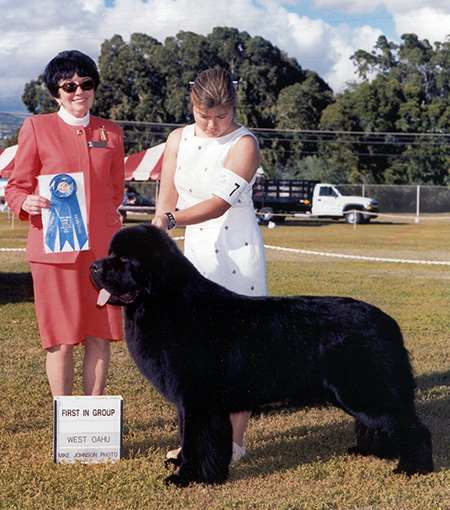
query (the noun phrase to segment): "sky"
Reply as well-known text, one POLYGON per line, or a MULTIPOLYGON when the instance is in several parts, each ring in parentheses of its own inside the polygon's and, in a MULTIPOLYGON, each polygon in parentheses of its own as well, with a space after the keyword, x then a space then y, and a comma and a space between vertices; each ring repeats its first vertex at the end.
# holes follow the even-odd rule
POLYGON ((384 35, 391 41, 400 43, 402 34, 413 33, 433 44, 437 41, 444 42, 450 31, 450 0, 329 0, 69 0, 0 0, 0 112, 25 112, 21 97, 26 83, 38 77, 50 59, 62 50, 79 49, 97 60, 102 42, 119 33, 126 42, 132 33, 145 33, 162 42, 169 36, 174 36, 181 30, 207 35, 217 26, 231 27, 268 40, 291 57, 295 58, 302 68, 317 72, 336 93, 343 91, 348 83, 359 80, 350 57, 358 48, 371 52, 379 36, 384 35))

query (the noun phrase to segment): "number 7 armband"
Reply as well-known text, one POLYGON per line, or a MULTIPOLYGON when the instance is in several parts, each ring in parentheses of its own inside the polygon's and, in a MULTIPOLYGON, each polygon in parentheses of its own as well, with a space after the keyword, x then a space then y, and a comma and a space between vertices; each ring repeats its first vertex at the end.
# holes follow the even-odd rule
POLYGON ((219 174, 217 181, 212 190, 212 194, 213 194, 221 198, 227 202, 232 206, 236 203, 243 191, 245 191, 250 184, 244 179, 235 173, 225 168, 222 168, 219 174))

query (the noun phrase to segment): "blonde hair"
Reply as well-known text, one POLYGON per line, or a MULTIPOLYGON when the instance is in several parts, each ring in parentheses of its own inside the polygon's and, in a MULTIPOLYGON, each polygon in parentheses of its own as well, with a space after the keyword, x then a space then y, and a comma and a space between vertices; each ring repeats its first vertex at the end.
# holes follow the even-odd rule
POLYGON ((223 69, 218 68, 216 69, 209 69, 204 71, 198 76, 193 85, 191 92, 191 102, 194 107, 201 109, 209 109, 217 107, 225 107, 232 106, 234 109, 236 105, 236 92, 232 77, 230 73, 223 69))

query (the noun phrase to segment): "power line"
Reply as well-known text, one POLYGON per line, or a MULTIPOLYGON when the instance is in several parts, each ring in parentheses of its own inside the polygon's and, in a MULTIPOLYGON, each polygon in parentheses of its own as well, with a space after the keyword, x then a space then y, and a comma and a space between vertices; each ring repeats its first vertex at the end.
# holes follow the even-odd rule
MULTIPOLYGON (((373 136, 415 137, 416 136, 450 138, 450 133, 444 133, 416 132, 404 133, 402 132, 366 131, 317 130, 295 129, 262 128, 253 127, 247 128, 254 133, 276 133, 285 134, 290 133, 297 134, 299 133, 317 135, 319 134, 336 136, 337 135, 373 136)), ((172 129, 186 126, 186 123, 169 123, 145 122, 131 121, 115 120, 116 123, 123 125, 155 126, 165 128, 170 128, 172 129)))
MULTIPOLYGON (((293 154, 313 156, 332 156, 387 157, 422 158, 426 159, 439 158, 449 158, 450 154, 443 154, 441 149, 450 148, 450 134, 446 133, 413 132, 409 133, 393 132, 372 132, 293 129, 261 128, 249 128, 259 140, 262 152, 293 154), (335 145, 347 145, 352 146, 395 147, 401 152, 360 152, 353 150, 348 151, 336 150, 327 150, 326 146, 335 145), (438 148, 440 153, 432 154, 409 153, 404 151, 410 148, 438 148), (322 146, 323 150, 299 149, 292 149, 293 144, 304 144, 322 146), (290 148, 267 147, 266 144, 279 144, 277 143, 289 144, 290 148)), ((124 141, 128 146, 149 144, 149 138, 161 138, 163 143, 171 130, 184 126, 187 124, 115 120, 124 128, 124 141), (128 130, 127 127, 134 128, 145 128, 141 131, 134 129, 128 130)), ((6 115, 14 118, 21 117, 26 118, 32 114, 4 112, 0 111, 0 115, 6 115)), ((19 119, 17 122, 3 121, 0 125, 11 126, 21 126, 19 119)))
MULTIPOLYGON (((261 146, 261 152, 324 156, 394 157, 431 159, 436 158, 449 158, 450 154, 443 154, 442 149, 450 148, 450 134, 444 133, 435 133, 417 132, 411 133, 377 132, 340 131, 318 130, 301 130, 266 128, 249 128, 259 141, 261 146), (379 152, 357 151, 327 150, 326 146, 337 146, 348 145, 354 147, 391 147, 396 148, 397 152, 379 152), (411 148, 438 149, 437 154, 406 152, 411 148), (296 149, 291 147, 295 144, 314 145, 325 148, 314 150, 300 147, 296 149), (290 148, 267 147, 267 144, 280 144, 278 143, 289 144, 290 148)), ((148 143, 147 137, 166 138, 169 131, 182 126, 186 124, 137 122, 131 121, 116 121, 125 128, 125 142, 130 145, 135 145, 148 143), (149 128, 142 131, 126 130, 126 126, 149 128), (133 140, 129 135, 135 135, 133 140)))

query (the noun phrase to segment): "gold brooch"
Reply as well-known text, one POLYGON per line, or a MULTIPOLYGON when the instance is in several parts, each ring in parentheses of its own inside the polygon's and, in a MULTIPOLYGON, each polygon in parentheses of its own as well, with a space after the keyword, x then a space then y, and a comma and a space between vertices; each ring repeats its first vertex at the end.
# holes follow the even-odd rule
POLYGON ((106 130, 104 126, 103 125, 100 129, 99 127, 100 135, 100 140, 104 142, 108 141, 107 140, 106 130))

